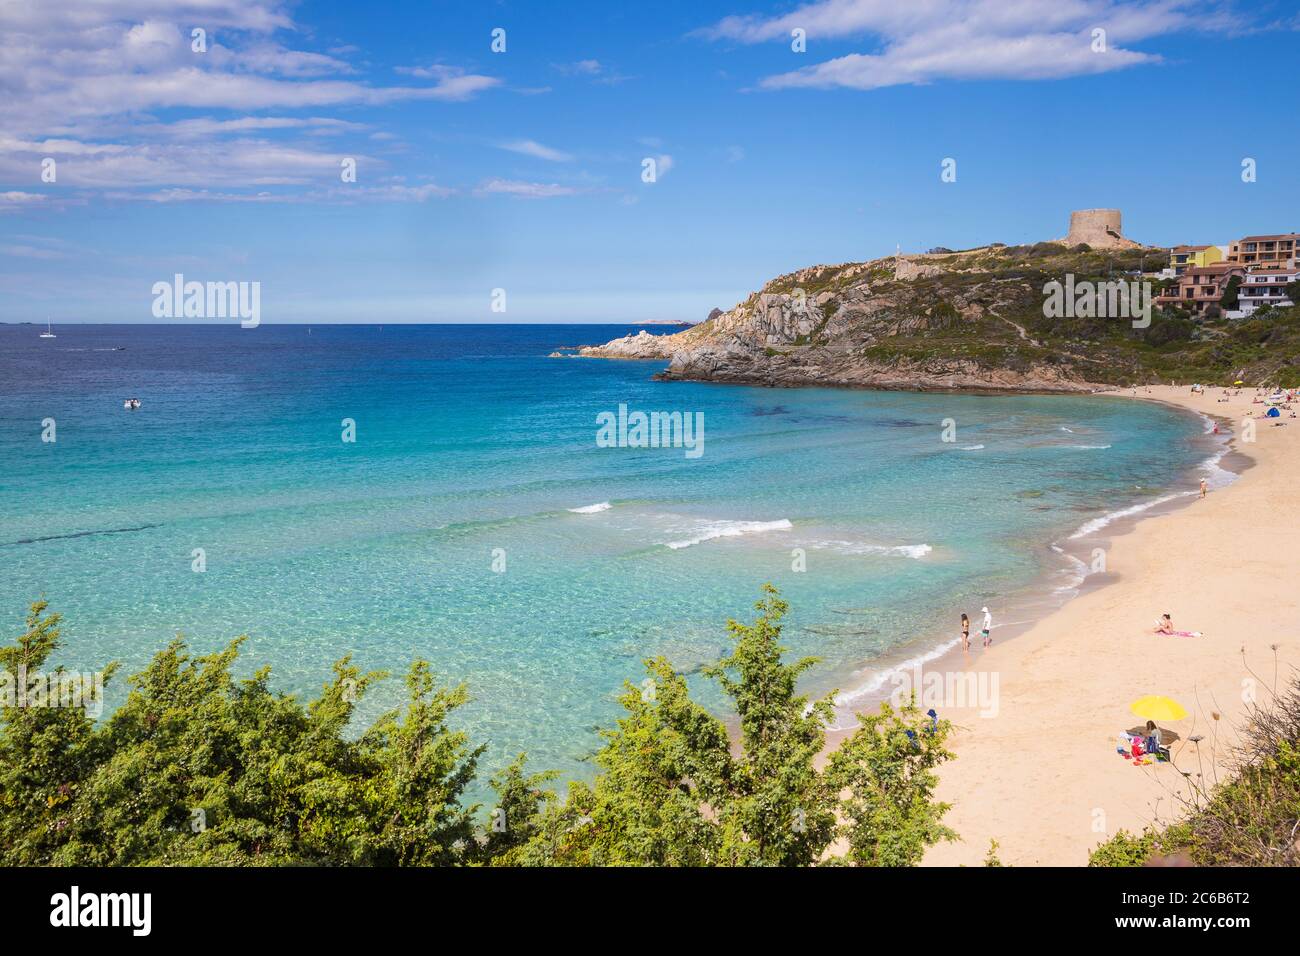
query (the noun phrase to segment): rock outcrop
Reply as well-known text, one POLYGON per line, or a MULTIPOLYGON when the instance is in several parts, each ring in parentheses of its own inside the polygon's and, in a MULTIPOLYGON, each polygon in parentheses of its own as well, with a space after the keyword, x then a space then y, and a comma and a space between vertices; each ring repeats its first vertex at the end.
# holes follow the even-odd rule
POLYGON ((584 357, 634 359, 662 359, 671 357, 670 340, 677 339, 676 335, 655 335, 643 330, 638 333, 613 340, 600 346, 583 346, 578 349, 578 355, 584 357))

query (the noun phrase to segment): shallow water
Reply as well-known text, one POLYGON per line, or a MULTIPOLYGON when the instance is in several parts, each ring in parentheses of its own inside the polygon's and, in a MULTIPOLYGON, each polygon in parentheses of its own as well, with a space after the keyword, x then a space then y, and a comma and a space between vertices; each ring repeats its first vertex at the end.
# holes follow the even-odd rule
MULTIPOLYGON (((34 326, 0 326, 0 624, 16 636, 27 602, 44 593, 65 617, 63 663, 85 670, 115 658, 132 672, 179 631, 202 652, 248 633, 242 666, 270 663, 277 687, 311 695, 328 677, 331 662, 350 652, 360 666, 401 672, 413 657, 426 657, 446 680, 468 682, 475 700, 460 718, 475 739, 490 742, 489 768, 526 749, 535 763, 583 776, 624 680, 641 681, 640 659, 661 653, 693 673, 727 648, 726 618, 748 618, 763 581, 776 583, 792 607, 785 636, 793 653, 820 656, 808 690, 851 687, 862 664, 936 633, 955 609, 989 605, 1070 563, 1049 547, 1097 517, 1185 489, 1185 473, 1209 454, 1200 421, 1164 406, 1087 397, 993 396, 739 387, 651 381, 660 363, 547 358, 553 349, 625 335, 627 326, 261 326, 63 326, 54 340, 39 340, 34 326), (686 449, 598 447, 597 415, 629 410, 704 413, 703 455, 692 459, 686 449), (45 418, 56 420, 57 442, 40 440, 45 418), (345 417, 356 421, 356 442, 341 441, 345 417), (206 553, 206 572, 191 569, 198 548, 206 553), (954 441, 943 441, 943 420, 955 421, 954 441), (121 407, 133 395, 144 403, 135 413, 121 407)), ((365 708, 371 716, 399 694, 394 679, 365 708)))

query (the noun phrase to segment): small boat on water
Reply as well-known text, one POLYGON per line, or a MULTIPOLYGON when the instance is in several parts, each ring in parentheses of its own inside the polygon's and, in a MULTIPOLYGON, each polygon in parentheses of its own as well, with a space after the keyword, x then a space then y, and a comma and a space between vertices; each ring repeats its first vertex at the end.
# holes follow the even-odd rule
POLYGON ((47 338, 56 338, 56 335, 52 331, 52 327, 47 317, 47 331, 44 333, 40 333, 39 337, 44 339, 47 338))
POLYGON ((124 401, 124 408, 128 410, 135 410, 141 408, 141 403, 139 399, 135 398, 130 398, 125 400, 124 401))

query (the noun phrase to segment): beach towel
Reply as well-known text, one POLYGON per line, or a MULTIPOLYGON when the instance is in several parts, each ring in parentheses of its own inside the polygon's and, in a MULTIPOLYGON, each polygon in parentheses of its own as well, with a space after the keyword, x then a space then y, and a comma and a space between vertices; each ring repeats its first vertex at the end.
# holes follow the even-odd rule
POLYGON ((1153 749, 1148 745, 1154 742, 1153 739, 1131 735, 1125 732, 1118 735, 1116 752, 1134 766, 1145 766, 1170 760, 1167 748, 1159 747, 1153 749))
MULTIPOLYGON (((1168 632, 1167 636, 1194 637, 1198 637, 1203 636, 1203 632, 1195 631, 1176 630, 1168 632)), ((1157 619, 1152 632, 1158 634, 1167 634, 1159 628, 1161 628, 1162 621, 1157 619)))

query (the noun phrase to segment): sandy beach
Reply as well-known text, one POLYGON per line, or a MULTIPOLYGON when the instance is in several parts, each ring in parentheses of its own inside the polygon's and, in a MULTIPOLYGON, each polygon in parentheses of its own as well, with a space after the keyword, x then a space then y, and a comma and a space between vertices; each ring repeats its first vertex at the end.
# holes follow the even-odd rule
MULTIPOLYGON (((1170 513, 1150 515, 1103 544, 1107 571, 1100 586, 1084 592, 1016 637, 981 650, 976 632, 971 652, 957 663, 997 684, 996 714, 986 705, 942 710, 958 726, 951 743, 957 758, 942 769, 939 797, 953 805, 945 821, 962 840, 932 848, 927 865, 980 865, 993 839, 1003 863, 1013 865, 1085 865, 1090 850, 1122 828, 1134 831, 1180 817, 1178 795, 1190 791, 1182 772, 1222 780, 1250 693, 1262 700, 1300 664, 1295 581, 1300 578, 1300 551, 1295 541, 1300 505, 1293 476, 1300 465, 1300 420, 1257 420, 1253 442, 1243 431, 1243 419, 1263 412, 1251 388, 1223 404, 1221 389, 1193 395, 1187 387, 1139 388, 1137 399, 1162 401, 1229 420, 1234 448, 1254 462, 1235 482, 1170 513), (1116 753, 1116 734, 1141 722, 1129 712, 1129 703, 1149 693, 1170 696, 1188 709, 1188 718, 1164 724, 1183 738, 1172 746, 1173 764, 1137 767, 1116 753), (1200 638, 1154 635, 1153 621, 1165 611, 1172 615, 1175 629, 1204 632, 1200 638)), ((1135 400, 1129 390, 1114 400, 1135 400)))

